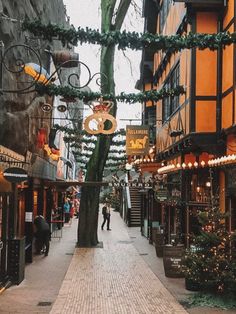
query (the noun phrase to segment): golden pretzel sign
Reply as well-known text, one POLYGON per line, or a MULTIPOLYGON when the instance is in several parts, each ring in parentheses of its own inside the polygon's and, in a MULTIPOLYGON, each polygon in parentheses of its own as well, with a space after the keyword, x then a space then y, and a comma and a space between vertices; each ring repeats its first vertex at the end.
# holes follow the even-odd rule
POLYGON ((117 126, 117 122, 115 118, 107 112, 112 108, 113 104, 113 103, 109 101, 101 101, 99 105, 93 106, 93 111, 94 113, 86 118, 84 122, 84 127, 85 131, 89 133, 94 135, 99 134, 113 134, 117 126), (111 122, 111 127, 108 129, 103 129, 105 128, 105 124, 106 120, 111 122), (91 129, 90 124, 93 120, 96 124, 96 129, 91 129))

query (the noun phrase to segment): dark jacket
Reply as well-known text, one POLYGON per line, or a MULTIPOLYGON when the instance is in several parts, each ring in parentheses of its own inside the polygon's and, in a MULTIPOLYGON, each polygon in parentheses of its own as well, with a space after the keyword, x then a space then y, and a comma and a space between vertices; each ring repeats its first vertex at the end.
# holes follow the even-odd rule
POLYGON ((102 214, 105 215, 107 214, 107 207, 105 206, 103 206, 102 210, 102 214))
POLYGON ((43 216, 39 215, 41 216, 36 216, 35 221, 34 219, 35 228, 36 226, 36 231, 35 235, 38 236, 39 236, 43 234, 50 234, 50 229, 49 225, 46 221, 43 216))

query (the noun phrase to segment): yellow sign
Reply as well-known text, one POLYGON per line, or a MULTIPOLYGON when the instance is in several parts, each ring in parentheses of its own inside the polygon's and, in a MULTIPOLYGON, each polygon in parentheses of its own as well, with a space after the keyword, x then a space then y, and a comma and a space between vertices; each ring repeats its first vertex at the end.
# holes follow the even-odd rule
POLYGON ((93 106, 93 111, 94 113, 86 118, 84 122, 84 127, 85 131, 89 133, 94 135, 99 134, 111 134, 115 131, 117 126, 117 122, 115 118, 110 114, 108 112, 111 108, 113 106, 113 102, 105 101, 99 104, 100 105, 93 106), (106 121, 110 121, 111 125, 110 125, 109 129, 105 129, 105 123, 106 121), (92 127, 91 125, 92 122, 92 127))
POLYGON ((144 155, 148 154, 149 148, 149 127, 147 126, 133 126, 131 125, 126 127, 126 155, 130 156, 131 155, 144 155))

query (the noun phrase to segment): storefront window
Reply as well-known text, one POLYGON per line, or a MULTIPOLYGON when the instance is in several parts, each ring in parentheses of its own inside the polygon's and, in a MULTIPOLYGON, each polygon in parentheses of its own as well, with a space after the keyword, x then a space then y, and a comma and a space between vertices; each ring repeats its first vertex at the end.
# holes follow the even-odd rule
POLYGON ((211 190, 211 183, 209 179, 207 174, 197 175, 199 174, 194 174, 193 176, 192 174, 191 185, 191 190, 189 200, 194 202, 201 203, 208 203, 210 202, 211 190))

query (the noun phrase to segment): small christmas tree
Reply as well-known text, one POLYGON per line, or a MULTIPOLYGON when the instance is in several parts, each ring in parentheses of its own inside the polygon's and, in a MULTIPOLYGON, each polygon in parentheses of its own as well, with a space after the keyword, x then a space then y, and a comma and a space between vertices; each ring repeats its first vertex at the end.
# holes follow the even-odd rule
POLYGON ((192 243, 186 254, 185 265, 186 287, 187 289, 190 282, 196 290, 201 290, 220 293, 236 292, 236 277, 235 242, 235 234, 228 232, 226 226, 226 221, 227 215, 221 212, 219 206, 218 198, 214 198, 212 201, 212 206, 198 213, 198 219, 201 226, 201 230, 199 235, 193 236, 192 243))

